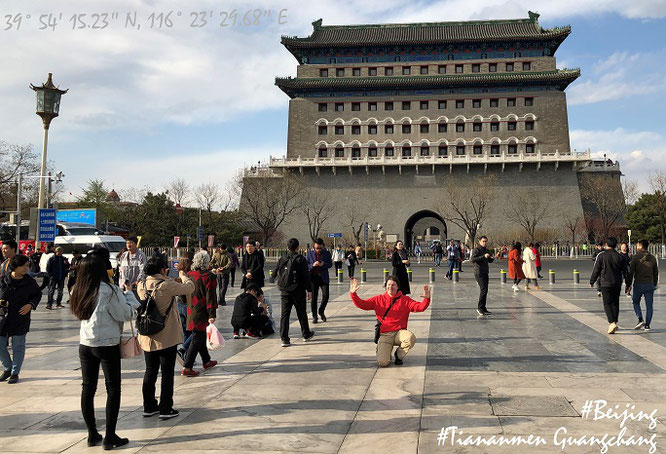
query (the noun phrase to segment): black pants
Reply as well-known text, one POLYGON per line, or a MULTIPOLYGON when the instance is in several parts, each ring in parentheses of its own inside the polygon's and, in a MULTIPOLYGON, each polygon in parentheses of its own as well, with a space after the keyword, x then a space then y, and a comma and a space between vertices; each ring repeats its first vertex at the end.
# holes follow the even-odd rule
POLYGON ((70 276, 67 281, 67 285, 68 291, 70 294, 71 292, 76 280, 76 276, 70 276))
POLYGON ((236 272, 237 268, 230 268, 230 286, 233 288, 235 284, 236 272))
POLYGON ((146 370, 144 376, 142 390, 144 411, 150 411, 159 410, 161 414, 167 414, 173 408, 174 371, 176 356, 177 346, 173 346, 168 348, 160 350, 148 352, 144 352, 144 356, 146 365, 146 370), (159 405, 155 396, 157 376, 161 368, 161 387, 159 405))
POLYGON ((64 283, 64 279, 58 280, 51 278, 49 282, 48 298, 47 303, 47 307, 51 307, 53 303, 54 295, 57 288, 57 295, 56 304, 61 306, 63 295, 64 283))
POLYGON ((218 287, 218 305, 226 305, 226 295, 230 280, 230 274, 219 274, 216 275, 218 287))
POLYGON ((262 331, 268 320, 268 317, 264 315, 255 315, 250 317, 240 318, 233 318, 232 316, 231 322, 234 333, 239 333, 240 330, 243 329, 247 332, 259 335, 262 331))
POLYGON ((541 274, 540 273, 540 272, 542 268, 541 266, 537 266, 536 269, 537 267, 537 276, 540 278, 542 278, 541 274))
POLYGON ((305 295, 300 292, 293 292, 291 293, 282 293, 281 298, 280 336, 282 341, 286 342, 290 341, 289 334, 289 323, 292 306, 295 307, 298 318, 300 324, 303 337, 308 337, 310 333, 309 325, 307 316, 306 301, 305 295))
POLYGON ((329 298, 329 283, 324 283, 322 277, 315 275, 311 275, 312 288, 312 296, 311 307, 313 319, 317 319, 318 315, 324 314, 329 298), (322 296, 321 303, 318 311, 317 307, 318 305, 317 303, 320 287, 322 296))
POLYGON ((621 287, 601 287, 601 290, 604 307, 607 317, 608 323, 617 323, 619 315, 619 302, 621 290, 621 287))
POLYGON ((478 310, 482 312, 486 311, 486 305, 488 289, 489 277, 487 274, 475 274, 475 278, 480 290, 478 302, 478 310))
POLYGON ((211 358, 208 352, 206 342, 206 331, 192 331, 191 341, 185 356, 184 368, 191 369, 198 353, 201 357, 203 364, 210 362, 211 358))
POLYGON ((335 278, 337 278, 338 270, 341 270, 342 268, 342 261, 336 261, 332 263, 334 263, 335 273, 335 278))
POLYGON ((354 275, 355 265, 349 265, 348 268, 348 274, 350 279, 354 277, 354 275))
POLYGON ((522 279, 517 277, 515 278, 514 279, 514 285, 518 286, 517 285, 522 281, 522 279))
POLYGON ((99 374, 100 363, 104 374, 107 394, 106 409, 106 437, 111 437, 115 435, 121 399, 121 361, 119 345, 104 347, 90 347, 79 344, 79 354, 81 365, 82 379, 81 408, 84 420, 90 434, 97 433, 94 408, 94 397, 96 392, 99 374))

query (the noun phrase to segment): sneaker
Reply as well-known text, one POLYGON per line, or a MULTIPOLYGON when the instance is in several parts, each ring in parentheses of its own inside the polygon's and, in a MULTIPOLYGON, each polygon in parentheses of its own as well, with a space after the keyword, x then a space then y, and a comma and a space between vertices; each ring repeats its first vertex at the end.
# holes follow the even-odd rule
POLYGON ((240 339, 241 337, 238 332, 234 332, 233 334, 233 338, 236 339, 240 339))
POLYGON ((514 292, 519 292, 520 290, 518 286, 517 285, 513 285, 512 288, 514 292))
POLYGON ((289 347, 291 345, 290 341, 282 341, 281 346, 284 347, 289 347))
POLYGON ((634 329, 637 330, 638 330, 646 326, 645 322, 641 320, 640 319, 634 329))
POLYGON ((185 358, 184 360, 185 355, 185 351, 180 349, 178 349, 176 359, 180 366, 183 367, 185 362, 185 358))
POLYGON ((17 375, 11 375, 7 382, 9 384, 14 384, 18 382, 19 380, 19 376, 17 375))
POLYGON ((603 296, 602 295, 602 294, 599 290, 597 293, 598 298, 599 297, 603 296))
POLYGON ((535 290, 539 290, 542 288, 539 286, 534 287, 535 290))
POLYGON ((529 285, 526 285, 524 289, 525 291, 529 291, 530 289, 529 285))
POLYGON ((56 307, 56 309, 64 308, 65 307, 61 304, 57 304, 56 307))
POLYGON ((110 450, 128 444, 129 442, 128 438, 121 438, 116 435, 114 437, 110 438, 105 437, 103 441, 103 449, 106 450, 110 450))
POLYGON ((481 316, 485 315, 483 312, 478 309, 477 308, 477 313, 480 317, 481 316))
POLYGON ((315 333, 314 331, 310 331, 310 332, 309 336, 305 336, 303 339, 305 343, 306 342, 310 340, 314 337, 315 333))
POLYGON ((618 327, 616 323, 615 324, 614 322, 609 324, 608 333, 609 334, 613 334, 617 331, 618 327))
POLYGON ((47 304, 46 308, 47 310, 51 310, 54 308, 52 306, 48 306, 47 304))
POLYGON ((211 360, 203 365, 204 370, 207 370, 217 365, 219 363, 215 360, 211 360))
POLYGON ((168 411, 169 412, 159 414, 159 418, 160 420, 164 420, 172 418, 179 416, 179 411, 174 409, 172 409, 168 411))
POLYGON ((246 332, 245 334, 245 338, 257 340, 262 339, 260 338, 262 337, 257 334, 250 332, 246 332))
POLYGON ((144 410, 142 414, 143 417, 151 417, 156 415, 160 413, 158 409, 154 409, 156 410, 144 410))
POLYGON ((6 381, 11 376, 11 372, 10 370, 6 370, 4 371, 3 372, 1 376, 0 374, 0 382, 6 381))
POLYGON ((403 364, 403 360, 398 358, 397 351, 397 349, 394 354, 395 361, 394 359, 394 361, 395 365, 399 365, 398 366, 403 364))
POLYGON ((649 325, 645 325, 644 328, 645 331, 650 331, 651 329, 649 325))
POLYGON ((493 315, 493 313, 487 310, 485 310, 481 312, 484 314, 482 315, 486 316, 493 315))
POLYGON ((182 372, 181 370, 181 375, 184 376, 191 377, 195 377, 201 374, 197 371, 196 370, 183 368, 182 372))

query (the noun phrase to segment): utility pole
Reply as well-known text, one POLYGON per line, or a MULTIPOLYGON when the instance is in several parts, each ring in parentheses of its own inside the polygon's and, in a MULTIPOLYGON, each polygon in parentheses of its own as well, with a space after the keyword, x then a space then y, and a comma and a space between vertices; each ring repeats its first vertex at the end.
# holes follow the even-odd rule
POLYGON ((202 210, 203 209, 199 208, 199 229, 197 233, 198 234, 199 244, 199 249, 203 248, 202 247, 202 237, 201 233, 202 225, 202 210))
POLYGON ((15 216, 16 222, 16 241, 17 245, 20 245, 21 233, 21 225, 22 221, 21 216, 21 206, 22 184, 22 175, 23 174, 19 173, 17 183, 17 199, 16 218, 15 216))

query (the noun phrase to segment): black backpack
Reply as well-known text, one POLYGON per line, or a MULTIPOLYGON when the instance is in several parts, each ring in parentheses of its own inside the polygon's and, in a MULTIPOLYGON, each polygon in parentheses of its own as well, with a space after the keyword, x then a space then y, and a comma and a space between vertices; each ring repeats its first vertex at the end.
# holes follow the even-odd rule
POLYGON ((146 282, 144 279, 145 299, 140 299, 140 305, 137 311, 137 317, 136 322, 137 330, 141 335, 150 336, 154 335, 160 332, 164 329, 166 321, 173 305, 173 298, 164 315, 159 312, 154 296, 158 289, 164 281, 160 281, 153 290, 148 291, 146 287, 146 282))
POLYGON ((297 279, 297 268, 296 270, 297 261, 301 255, 294 253, 289 256, 286 260, 282 258, 277 273, 277 284, 279 289, 284 292, 289 292, 293 291, 298 287, 299 283, 297 279))

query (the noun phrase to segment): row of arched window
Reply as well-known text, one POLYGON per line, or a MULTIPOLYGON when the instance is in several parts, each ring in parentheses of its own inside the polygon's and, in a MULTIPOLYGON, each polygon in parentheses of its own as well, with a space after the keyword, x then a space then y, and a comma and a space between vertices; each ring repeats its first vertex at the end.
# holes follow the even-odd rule
POLYGON ((500 156, 503 150, 507 155, 516 155, 520 153, 531 154, 536 153, 536 140, 531 137, 524 141, 519 141, 511 139, 503 142, 498 139, 494 139, 490 142, 485 142, 479 139, 472 142, 467 142, 424 144, 401 144, 397 147, 392 143, 385 143, 380 146, 371 143, 362 147, 358 144, 349 145, 335 144, 331 146, 321 144, 317 148, 317 158, 328 158, 332 157, 339 158, 351 157, 352 159, 366 157, 410 157, 419 155, 425 157, 432 156, 447 157, 451 155, 459 156, 472 155, 481 155, 500 156))

